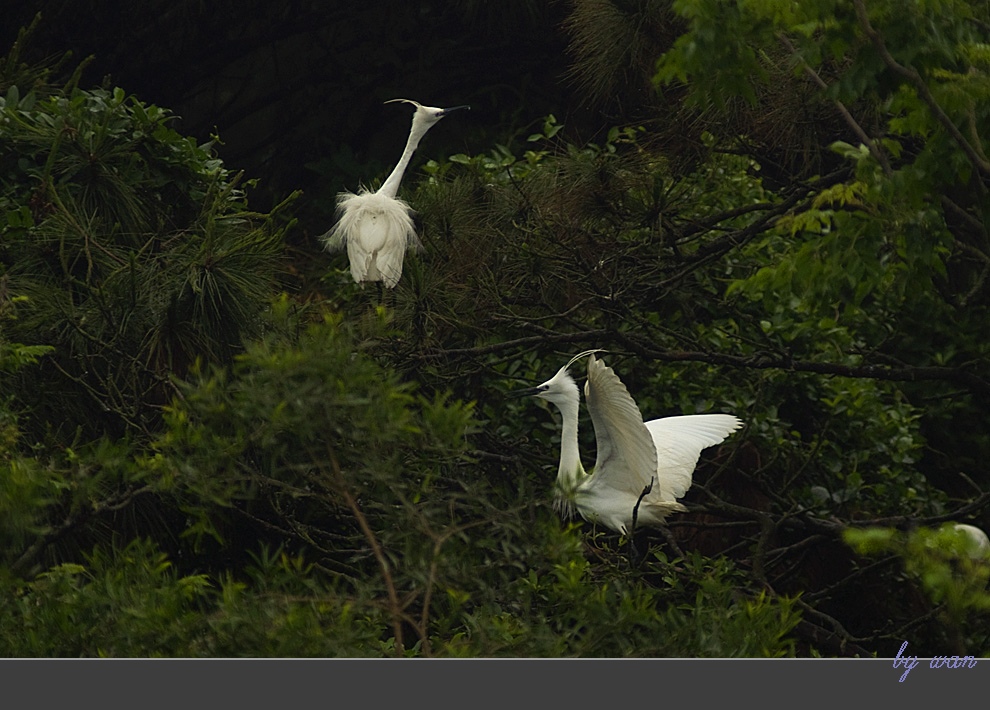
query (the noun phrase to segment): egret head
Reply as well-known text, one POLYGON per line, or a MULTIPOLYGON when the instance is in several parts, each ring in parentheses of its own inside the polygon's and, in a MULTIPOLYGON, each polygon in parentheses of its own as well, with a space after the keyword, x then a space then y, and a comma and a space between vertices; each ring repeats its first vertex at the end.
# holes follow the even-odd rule
POLYGON ((558 370, 554 376, 545 382, 534 387, 514 392, 512 396, 535 396, 553 403, 559 408, 568 404, 576 406, 579 400, 579 390, 575 381, 568 372, 569 367, 579 359, 601 351, 599 348, 579 353, 558 370))
POLYGON ((462 109, 471 109, 466 105, 462 105, 449 108, 441 108, 425 106, 415 101, 407 99, 392 99, 384 103, 403 102, 414 105, 416 108, 413 118, 413 124, 414 130, 418 129, 424 131, 448 114, 454 111, 462 109))

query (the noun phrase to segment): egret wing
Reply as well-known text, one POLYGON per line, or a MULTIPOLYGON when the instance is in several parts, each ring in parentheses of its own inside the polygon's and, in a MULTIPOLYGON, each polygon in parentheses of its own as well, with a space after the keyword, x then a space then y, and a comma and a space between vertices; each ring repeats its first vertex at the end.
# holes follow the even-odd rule
POLYGON ((652 492, 660 495, 663 500, 672 501, 683 496, 691 486, 693 473, 702 450, 720 443, 732 432, 739 428, 742 422, 734 416, 725 414, 706 414, 665 417, 644 423, 651 436, 656 450, 658 490, 652 492))
POLYGON ((595 489, 611 488, 633 496, 634 502, 651 481, 656 469, 656 453, 652 437, 643 422, 641 412, 625 386, 611 368, 590 354, 588 361, 588 377, 585 387, 585 395, 595 431, 597 450, 596 465, 589 486, 595 489))

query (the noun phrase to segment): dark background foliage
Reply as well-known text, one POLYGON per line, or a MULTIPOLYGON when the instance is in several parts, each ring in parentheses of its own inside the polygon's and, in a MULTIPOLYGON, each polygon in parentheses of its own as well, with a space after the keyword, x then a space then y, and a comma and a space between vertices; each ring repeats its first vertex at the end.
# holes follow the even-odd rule
MULTIPOLYGON (((262 180, 261 204, 300 188, 326 209, 337 190, 386 172, 399 154, 408 128, 405 111, 381 103, 390 98, 412 98, 431 105, 471 104, 474 112, 429 138, 433 153, 443 155, 523 134, 545 115, 570 104, 566 119, 583 114, 561 77, 567 72, 566 36, 560 26, 567 10, 564 4, 515 0, 495 5, 486 2, 248 3, 153 2, 136 5, 100 1, 84 8, 72 2, 45 2, 44 19, 30 45, 34 57, 72 51, 76 60, 93 56, 84 76, 86 84, 108 80, 153 103, 170 108, 182 119, 178 130, 206 141, 214 131, 222 137, 221 157, 262 180)), ((22 6, 7 14, 5 41, 9 47, 18 27, 28 24, 38 8, 22 6)))

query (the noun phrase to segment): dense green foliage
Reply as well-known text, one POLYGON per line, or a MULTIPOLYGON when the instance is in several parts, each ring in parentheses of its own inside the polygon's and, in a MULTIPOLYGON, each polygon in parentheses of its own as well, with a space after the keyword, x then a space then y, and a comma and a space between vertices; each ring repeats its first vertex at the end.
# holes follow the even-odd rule
MULTIPOLYGON (((528 139, 417 163, 402 191, 419 213, 424 252, 409 258, 397 289, 386 292, 352 283, 342 256, 310 279, 314 254, 286 249, 286 236, 326 200, 300 205, 295 194, 265 215, 249 210, 244 182, 205 145, 174 130, 170 113, 116 88, 80 89, 78 73, 56 86, 52 69, 24 63, 15 50, 0 67, 0 590, 0 653, 15 656, 679 656, 892 655, 905 639, 924 654, 990 654, 986 559, 971 558, 945 521, 988 522, 990 261, 987 202, 990 168, 981 142, 990 121, 987 9, 976 3, 813 2, 575 2, 568 20, 576 80, 602 105, 655 86, 635 110, 648 118, 603 130, 596 142, 579 141, 552 115, 528 139), (601 347, 647 417, 725 410, 745 420, 745 428, 705 455, 670 534, 637 532, 647 559, 631 565, 625 541, 585 524, 561 522, 548 505, 560 431, 550 411, 504 393, 546 379, 575 351, 601 347)), ((591 426, 581 425, 586 464, 594 452, 591 426)))

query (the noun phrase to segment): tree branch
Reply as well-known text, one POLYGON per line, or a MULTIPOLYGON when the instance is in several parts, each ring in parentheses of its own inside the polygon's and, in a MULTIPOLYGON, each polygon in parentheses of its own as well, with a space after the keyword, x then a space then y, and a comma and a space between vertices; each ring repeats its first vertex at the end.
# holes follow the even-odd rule
POLYGON ((901 64, 890 54, 881 35, 872 27, 863 0, 852 0, 861 27, 876 49, 885 64, 893 71, 910 82, 917 90, 919 95, 932 112, 937 121, 946 129, 965 154, 976 170, 986 178, 990 176, 990 162, 980 156, 981 151, 974 148, 951 119, 940 106, 928 87, 924 79, 916 69, 901 64))
MULTIPOLYGON (((889 176, 892 172, 891 166, 885 155, 855 119, 844 104, 839 99, 834 99, 833 103, 847 124, 857 136, 862 143, 866 145, 874 158, 881 166, 885 174, 889 176)), ((800 56, 790 39, 781 32, 776 35, 780 41, 791 54, 802 66, 805 72, 821 90, 827 91, 828 86, 818 73, 800 56)))
POLYGON ((666 362, 697 362, 749 369, 774 369, 813 373, 861 379, 873 379, 893 381, 945 381, 954 382, 974 391, 990 394, 990 382, 970 371, 959 368, 932 366, 916 366, 894 367, 870 364, 855 366, 824 362, 793 360, 785 354, 762 352, 747 356, 710 352, 660 350, 625 332, 615 331, 609 334, 632 351, 642 356, 666 362))
MULTIPOLYGON (((658 284, 658 288, 665 289, 675 284, 703 264, 724 255, 734 248, 744 245, 767 230, 777 218, 788 213, 813 193, 842 181, 850 175, 851 167, 846 166, 803 186, 781 202, 767 206, 766 212, 759 219, 743 228, 729 232, 720 238, 701 246, 684 261, 685 265, 674 274, 658 284)), ((732 211, 715 216, 710 220, 700 224, 695 224, 677 235, 677 240, 682 241, 687 237, 701 231, 713 230, 720 222, 734 215, 732 211)))
POLYGON ((81 507, 76 514, 68 517, 58 526, 50 529, 34 541, 10 566, 10 570, 15 574, 23 574, 28 567, 33 563, 48 546, 65 536, 87 521, 104 513, 117 511, 127 506, 136 498, 141 495, 153 492, 150 486, 145 485, 127 490, 117 495, 100 502, 81 507))
POLYGON ((367 520, 350 491, 347 485, 335 456, 328 449, 328 457, 340 492, 354 516, 372 551, 373 555, 379 566, 387 592, 392 623, 396 657, 404 656, 404 650, 402 626, 403 611, 391 573, 388 561, 376 537, 367 520))

